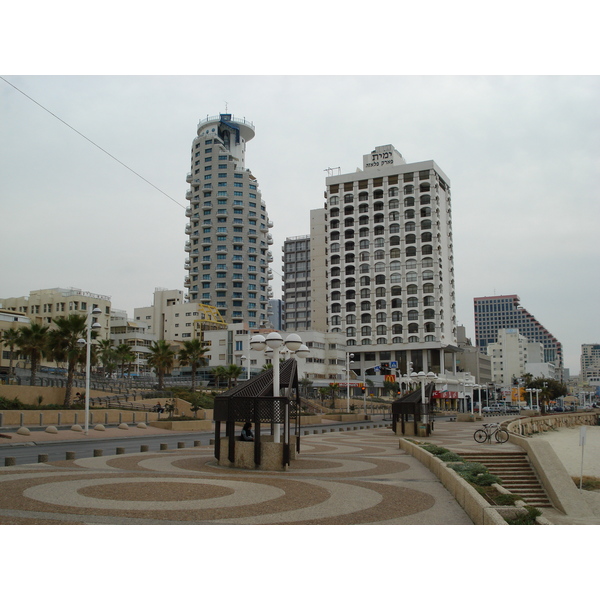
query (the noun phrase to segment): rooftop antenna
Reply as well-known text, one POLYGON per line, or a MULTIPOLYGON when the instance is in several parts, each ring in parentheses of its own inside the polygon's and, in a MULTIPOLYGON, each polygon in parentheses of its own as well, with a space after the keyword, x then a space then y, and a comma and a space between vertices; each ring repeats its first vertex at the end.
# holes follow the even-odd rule
POLYGON ((225 101, 225 113, 228 114, 228 103, 229 102, 225 101))

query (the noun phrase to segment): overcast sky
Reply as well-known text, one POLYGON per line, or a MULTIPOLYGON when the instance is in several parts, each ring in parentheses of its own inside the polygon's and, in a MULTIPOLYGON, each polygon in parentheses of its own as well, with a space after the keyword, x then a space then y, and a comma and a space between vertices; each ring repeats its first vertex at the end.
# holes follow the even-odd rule
MULTIPOLYGON (((150 305, 155 287, 183 289, 186 173, 190 170, 190 150, 199 119, 227 111, 254 122, 257 135, 247 145, 246 165, 257 176, 270 218, 274 221, 274 272, 281 273, 281 247, 285 237, 309 234, 309 210, 322 207, 327 167, 350 173, 362 164, 362 155, 383 144, 393 144, 409 163, 433 158, 451 181, 458 322, 474 337, 472 298, 485 295, 518 294, 523 305, 564 344, 566 366, 578 373, 581 343, 600 343, 600 321, 598 317, 600 249, 596 238, 600 213, 595 181, 598 174, 600 78, 586 76, 12 76, 5 79, 141 176, 134 174, 4 81, 0 80, 0 198, 2 213, 1 251, 5 259, 0 282, 0 297, 20 296, 40 288, 71 287, 111 296, 113 307, 127 310, 150 305)), ((275 297, 280 297, 280 280, 275 278, 275 297)))

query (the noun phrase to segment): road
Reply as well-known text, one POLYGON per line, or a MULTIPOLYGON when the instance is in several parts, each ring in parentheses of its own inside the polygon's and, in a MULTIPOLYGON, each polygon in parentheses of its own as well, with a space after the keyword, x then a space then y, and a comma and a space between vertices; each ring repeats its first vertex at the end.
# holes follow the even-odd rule
MULTIPOLYGON (((0 467, 5 466, 5 457, 14 457, 16 465, 33 464, 39 462, 39 455, 47 455, 49 462, 65 460, 67 452, 75 452, 75 459, 93 457, 96 449, 102 450, 104 456, 116 455, 116 448, 125 448, 125 454, 141 452, 141 445, 148 446, 148 451, 152 452, 159 451, 161 444, 167 444, 169 449, 176 449, 179 442, 184 442, 186 447, 192 447, 198 440, 202 446, 209 445, 214 436, 214 431, 189 433, 181 432, 162 435, 158 434, 151 435, 88 440, 41 442, 32 442, 25 439, 9 444, 0 444, 0 467)), ((337 430, 341 427, 357 426, 366 422, 342 423, 332 423, 325 425, 313 425, 303 426, 300 430, 321 431, 337 430)), ((271 433, 269 429, 263 429, 263 434, 271 433)), ((12 432, 4 429, 5 434, 12 432)))

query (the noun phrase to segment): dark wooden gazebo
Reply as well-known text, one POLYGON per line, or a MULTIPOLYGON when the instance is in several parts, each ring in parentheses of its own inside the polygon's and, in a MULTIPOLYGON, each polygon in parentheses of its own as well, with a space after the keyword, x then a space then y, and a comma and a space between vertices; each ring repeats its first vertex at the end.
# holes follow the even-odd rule
MULTIPOLYGON (((398 423, 400 423, 402 436, 405 434, 405 424, 408 420, 408 416, 412 415, 415 426, 415 436, 417 433, 417 423, 420 423, 422 416, 426 414, 429 416, 431 412, 431 398, 436 385, 429 383, 425 389, 425 395, 428 402, 424 405, 422 401, 422 392, 420 386, 419 388, 392 402, 392 428, 395 434, 397 431, 398 423)), ((429 436, 433 428, 432 420, 428 418, 427 426, 425 434, 429 436)))
POLYGON ((296 452, 300 452, 300 399, 298 385, 297 363, 295 357, 279 363, 280 373, 280 388, 287 388, 286 396, 274 396, 273 383, 273 369, 269 369, 247 381, 241 383, 215 398, 214 412, 215 428, 215 457, 220 460, 220 445, 221 423, 225 422, 225 434, 228 438, 228 459, 233 463, 235 459, 235 423, 248 422, 254 423, 254 465, 259 468, 261 461, 261 424, 270 423, 272 434, 276 423, 283 424, 282 438, 283 448, 283 467, 290 464, 290 423, 295 420, 296 452))

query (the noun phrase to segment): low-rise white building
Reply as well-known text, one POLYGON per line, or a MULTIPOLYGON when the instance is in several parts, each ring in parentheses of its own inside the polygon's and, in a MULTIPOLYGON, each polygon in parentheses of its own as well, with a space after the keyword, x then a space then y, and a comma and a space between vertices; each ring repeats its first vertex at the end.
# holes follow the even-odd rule
POLYGON ((514 378, 518 378, 527 373, 537 365, 537 370, 541 372, 539 365, 543 364, 544 348, 542 343, 528 341, 526 337, 520 334, 518 329, 499 329, 497 335, 497 342, 488 344, 487 351, 492 360, 492 376, 495 383, 505 386, 510 386, 514 378))
POLYGON ((111 314, 110 338, 114 347, 124 344, 130 347, 130 350, 136 358, 133 364, 133 373, 139 374, 148 373, 152 370, 147 366, 147 360, 150 352, 150 348, 157 339, 156 335, 147 331, 147 327, 145 323, 133 321, 129 319, 125 311, 117 310, 113 310, 111 314))

